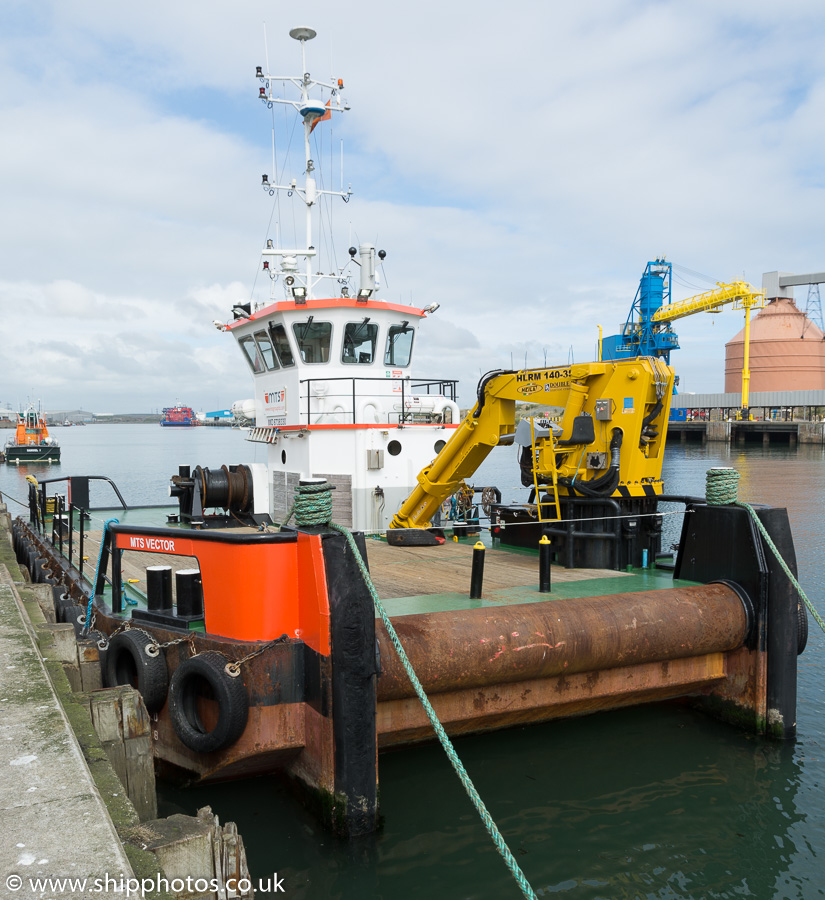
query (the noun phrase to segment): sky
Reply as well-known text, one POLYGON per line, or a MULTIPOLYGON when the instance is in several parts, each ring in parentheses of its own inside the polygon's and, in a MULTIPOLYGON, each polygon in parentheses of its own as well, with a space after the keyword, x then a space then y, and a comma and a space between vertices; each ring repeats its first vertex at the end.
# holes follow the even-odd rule
MULTIPOLYGON (((593 360, 599 324, 613 334, 625 320, 647 261, 663 254, 675 264, 674 300, 741 277, 760 287, 763 271, 816 272, 825 269, 825 9, 821 2, 595 0, 577 5, 519 0, 508 4, 420 1, 413 7, 381 3, 144 0, 140 5, 81 0, 4 0, 0 14, 0 407, 41 398, 44 408, 143 413, 180 402, 206 411, 252 395, 251 375, 232 337, 211 324, 229 319, 232 303, 267 299, 270 284, 261 272, 260 250, 277 223, 286 238, 294 219, 260 188, 261 173, 272 172, 272 114, 259 101, 255 65, 282 74, 300 73, 300 49, 287 33, 295 25, 313 26, 319 36, 307 46, 309 72, 318 79, 342 77, 351 111, 318 126, 319 156, 334 187, 340 178, 340 140, 353 200, 331 204, 336 259, 341 262, 349 245, 369 240, 385 251, 383 299, 441 307, 420 329, 414 375, 423 378, 460 378, 462 404, 470 403, 480 374, 493 368, 593 360)), ((731 310, 676 322, 682 348, 672 356, 684 393, 723 390, 725 344, 742 328, 741 314, 731 310)), ((279 110, 275 134, 286 143, 291 129, 279 110)), ((796 301, 804 310, 808 289, 795 288, 796 301)))

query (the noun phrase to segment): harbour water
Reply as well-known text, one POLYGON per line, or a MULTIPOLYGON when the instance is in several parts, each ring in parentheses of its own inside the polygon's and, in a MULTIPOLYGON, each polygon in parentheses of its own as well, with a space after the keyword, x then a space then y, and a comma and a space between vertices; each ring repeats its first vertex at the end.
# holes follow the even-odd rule
MULTIPOLYGON (((798 740, 782 745, 741 733, 678 704, 655 705, 456 740, 456 749, 538 896, 580 900, 624 898, 812 898, 825 896, 825 637, 812 621, 809 645, 799 664, 798 740)), ((499 857, 439 746, 431 745, 380 756, 382 831, 372 838, 346 843, 323 833, 278 780, 270 778, 184 790, 163 786, 160 795, 161 814, 188 813, 207 802, 223 820, 235 820, 245 841, 254 880, 262 879, 261 898, 280 880, 285 896, 296 898, 516 898, 521 894, 499 857)), ((819 610, 825 612, 825 577, 821 568, 825 543, 825 452, 820 448, 733 448, 672 444, 666 453, 665 480, 670 493, 703 495, 706 468, 729 464, 741 471, 740 498, 788 508, 803 586, 819 610)), ((229 429, 161 429, 156 426, 103 425, 53 430, 63 449, 60 466, 30 468, 35 475, 104 474, 115 480, 129 503, 165 503, 168 478, 180 464, 218 465, 263 460, 263 452, 229 429)), ((506 501, 522 495, 512 449, 494 452, 475 479, 477 484, 498 484, 506 501)), ((25 501, 25 467, 0 467, 0 491, 25 501)), ((683 518, 678 506, 666 518, 666 536, 675 540, 683 518)), ((109 502, 105 487, 96 502, 109 502)))

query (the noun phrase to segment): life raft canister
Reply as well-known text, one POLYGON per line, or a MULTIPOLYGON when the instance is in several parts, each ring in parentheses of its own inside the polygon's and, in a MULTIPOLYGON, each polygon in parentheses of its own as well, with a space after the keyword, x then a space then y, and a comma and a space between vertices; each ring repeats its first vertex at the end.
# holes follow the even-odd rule
POLYGON ((226 748, 236 742, 246 728, 249 704, 246 689, 240 676, 234 677, 226 672, 227 660, 222 654, 210 650, 184 661, 173 673, 169 687, 169 714, 175 733, 184 745, 193 751, 206 753, 226 748), (217 721, 211 729, 203 722, 204 703, 213 703, 217 708, 217 721))
POLYGON ((143 697, 147 710, 150 715, 159 711, 164 705, 168 688, 168 676, 165 657, 162 651, 154 655, 147 654, 147 647, 156 647, 156 642, 151 635, 141 629, 130 629, 114 635, 109 644, 103 669, 106 687, 128 684, 135 687, 143 697))

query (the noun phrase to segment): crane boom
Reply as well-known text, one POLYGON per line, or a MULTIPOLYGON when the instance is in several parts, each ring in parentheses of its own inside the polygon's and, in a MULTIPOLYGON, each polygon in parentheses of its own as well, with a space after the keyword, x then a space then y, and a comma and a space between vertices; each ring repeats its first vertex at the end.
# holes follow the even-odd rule
POLYGON ((717 288, 662 307, 652 317, 652 321, 666 323, 699 312, 715 312, 728 303, 732 303, 734 309, 744 309, 745 317, 744 356, 742 378, 742 397, 741 406, 744 417, 748 415, 750 372, 749 368, 750 312, 751 308, 765 306, 765 290, 760 291, 743 280, 731 283, 717 283, 717 288))
POLYGON ((489 373, 479 382, 477 403, 432 463, 417 476, 419 484, 395 514, 389 529, 425 529, 443 501, 454 492, 462 480, 471 476, 494 447, 517 442, 523 447, 520 460, 523 484, 546 487, 558 485, 563 495, 572 497, 611 498, 654 497, 662 492, 661 470, 674 377, 673 369, 654 356, 538 369, 489 373), (550 427, 539 430, 516 428, 516 401, 563 409, 557 436, 550 427))
POLYGON ((698 295, 660 307, 652 317, 652 322, 670 322, 698 312, 712 312, 729 303, 733 303, 735 308, 747 309, 764 306, 765 292, 758 290, 747 282, 739 281, 731 283, 718 283, 716 288, 698 295))

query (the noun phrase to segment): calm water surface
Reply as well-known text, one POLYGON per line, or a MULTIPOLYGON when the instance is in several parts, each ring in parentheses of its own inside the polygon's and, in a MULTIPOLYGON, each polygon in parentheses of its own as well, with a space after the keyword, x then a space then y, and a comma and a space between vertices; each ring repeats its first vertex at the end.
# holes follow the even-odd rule
MULTIPOLYGON (((823 688, 825 638, 811 622, 811 639, 799 667, 798 740, 788 746, 755 738, 676 705, 656 705, 456 740, 456 748, 538 896, 580 900, 594 898, 812 898, 825 896, 825 692, 823 688)), ((161 789, 162 814, 187 813, 208 802, 223 820, 236 820, 245 842, 254 879, 281 876, 288 898, 516 898, 521 896, 439 747, 428 746, 380 756, 382 831, 375 837, 345 844, 322 832, 277 779, 258 779, 185 791, 161 789)), ((741 472, 740 498, 787 507, 796 543, 801 582, 820 611, 825 611, 825 581, 822 570, 825 541, 825 456, 821 449, 704 448, 676 443, 668 449, 665 470, 667 489, 674 493, 703 495, 705 470, 712 465, 733 465, 741 472)), ((129 503, 164 503, 168 478, 180 464, 216 465, 264 460, 263 452, 234 431, 208 428, 174 431, 152 426, 106 425, 54 430, 63 447, 63 460, 50 474, 106 474, 115 479, 129 503)), ((522 495, 512 449, 496 450, 475 481, 500 485, 506 501, 522 495)), ((25 500, 24 469, 0 469, 0 489, 25 500)), ((668 536, 677 537, 682 515, 668 516, 668 536)))

